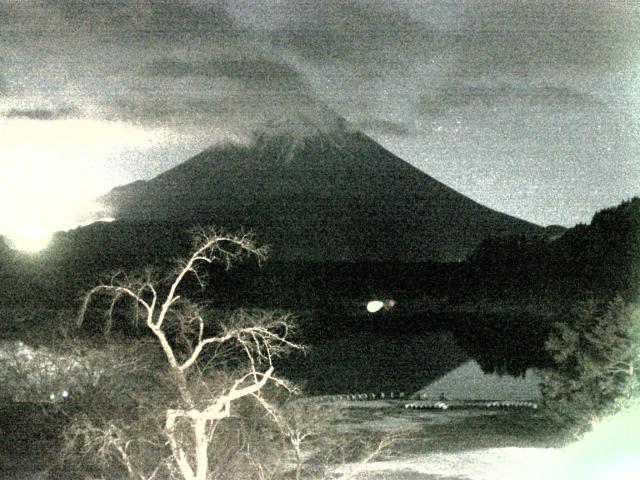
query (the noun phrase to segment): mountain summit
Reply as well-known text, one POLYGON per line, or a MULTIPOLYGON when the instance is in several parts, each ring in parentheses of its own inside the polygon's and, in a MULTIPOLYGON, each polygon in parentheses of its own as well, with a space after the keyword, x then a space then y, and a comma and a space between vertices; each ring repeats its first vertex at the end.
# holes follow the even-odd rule
POLYGON ((100 199, 118 220, 136 223, 164 223, 214 225, 234 231, 243 228, 254 231, 260 243, 271 245, 271 259, 287 261, 459 261, 482 240, 491 235, 516 234, 542 234, 543 228, 485 207, 458 193, 392 154, 368 137, 340 120, 319 127, 310 122, 274 125, 256 134, 246 145, 228 144, 213 147, 148 181, 141 181, 116 188, 100 199))

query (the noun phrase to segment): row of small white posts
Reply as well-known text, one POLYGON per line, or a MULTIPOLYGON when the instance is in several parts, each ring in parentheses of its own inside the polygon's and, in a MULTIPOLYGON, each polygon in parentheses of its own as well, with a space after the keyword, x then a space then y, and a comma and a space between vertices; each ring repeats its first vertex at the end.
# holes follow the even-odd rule
POLYGON ((378 394, 374 393, 344 394, 322 395, 314 398, 318 401, 356 401, 379 400, 384 400, 405 399, 405 392, 392 392, 386 393, 382 392, 378 394))

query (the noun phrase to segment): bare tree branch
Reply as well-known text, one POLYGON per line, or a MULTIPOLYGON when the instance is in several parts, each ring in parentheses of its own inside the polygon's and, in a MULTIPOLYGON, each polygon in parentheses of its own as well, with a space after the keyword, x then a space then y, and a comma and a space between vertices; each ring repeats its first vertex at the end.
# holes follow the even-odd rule
MULTIPOLYGON (((290 318, 286 315, 264 314, 253 315, 241 310, 231 319, 231 327, 221 326, 221 332, 216 336, 205 337, 205 321, 199 306, 181 298, 178 292, 187 275, 193 275, 202 286, 203 279, 198 270, 200 265, 221 262, 228 268, 232 262, 246 255, 253 255, 260 261, 265 258, 265 250, 256 246, 250 233, 237 236, 219 234, 212 230, 202 229, 198 234, 196 246, 191 256, 176 268, 162 300, 158 299, 159 286, 152 281, 150 272, 134 280, 122 275, 112 276, 110 284, 98 285, 86 293, 78 317, 78 325, 82 325, 94 296, 105 295, 110 298, 106 321, 106 334, 111 331, 114 312, 118 301, 125 297, 133 299, 136 307, 136 318, 140 307, 146 312, 145 322, 162 348, 171 374, 177 385, 182 408, 167 408, 165 412, 164 430, 175 466, 185 480, 206 480, 209 468, 208 448, 213 436, 213 431, 220 420, 230 416, 233 403, 244 397, 253 397, 273 416, 274 412, 258 393, 270 381, 288 389, 288 384, 273 375, 272 357, 286 348, 302 348, 290 339, 290 318), (249 366, 249 372, 234 381, 228 389, 205 401, 196 392, 199 382, 195 368, 207 346, 219 347, 227 344, 236 344, 243 351, 249 366), (180 345, 187 353, 175 350, 180 345), (258 371, 261 366, 267 370, 258 371)), ((121 437, 110 427, 103 431, 103 439, 111 439, 102 447, 116 449, 131 476, 135 469, 128 459, 128 443, 114 440, 121 437)))

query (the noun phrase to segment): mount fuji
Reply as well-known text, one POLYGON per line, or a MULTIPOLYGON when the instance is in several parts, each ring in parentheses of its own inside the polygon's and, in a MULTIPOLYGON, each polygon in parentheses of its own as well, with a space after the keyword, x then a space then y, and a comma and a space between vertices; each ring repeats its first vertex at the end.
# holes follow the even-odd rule
POLYGON ((213 147, 148 181, 139 181, 116 188, 99 199, 115 219, 130 224, 155 223, 189 225, 212 225, 235 231, 244 228, 254 232, 259 242, 270 246, 270 258, 280 261, 385 261, 413 262, 430 261, 460 261, 485 237, 509 234, 543 235, 543 228, 478 204, 407 163, 340 119, 318 125, 305 119, 263 129, 244 144, 224 144, 213 147))

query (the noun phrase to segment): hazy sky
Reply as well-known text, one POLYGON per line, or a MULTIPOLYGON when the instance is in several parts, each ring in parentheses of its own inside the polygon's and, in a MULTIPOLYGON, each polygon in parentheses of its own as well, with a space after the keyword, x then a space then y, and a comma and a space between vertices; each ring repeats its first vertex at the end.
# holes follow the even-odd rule
POLYGON ((544 225, 586 223, 597 210, 640 193, 640 1, 574 1, 461 0, 457 1, 349 1, 239 0, 217 1, 0 1, 0 202, 0 234, 36 228, 69 228, 73 223, 67 212, 81 202, 118 184, 155 175, 217 141, 240 138, 267 119, 285 120, 296 112, 312 111, 314 102, 327 105, 393 152, 449 186, 492 208, 544 225))

